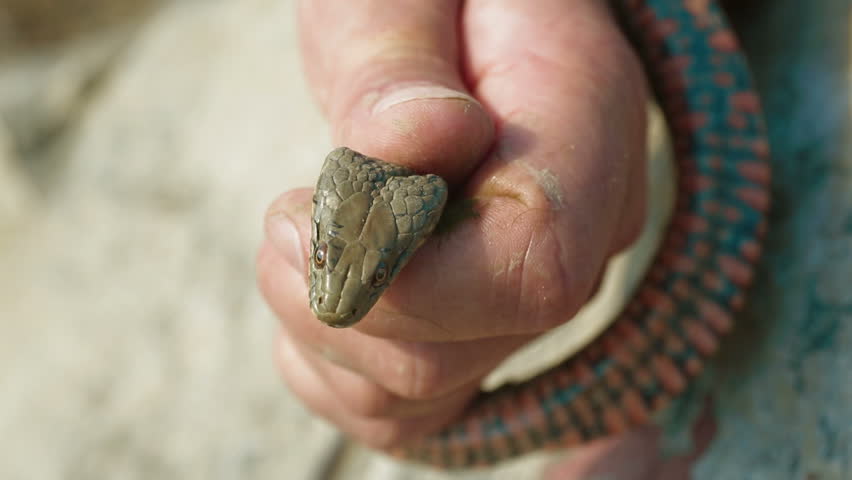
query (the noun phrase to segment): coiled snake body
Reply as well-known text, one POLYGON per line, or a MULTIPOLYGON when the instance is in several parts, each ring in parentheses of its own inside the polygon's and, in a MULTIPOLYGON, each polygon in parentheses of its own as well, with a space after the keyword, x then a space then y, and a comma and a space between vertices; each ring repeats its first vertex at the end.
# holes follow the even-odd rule
MULTIPOLYGON (((760 251, 769 199, 769 154, 758 97, 753 90, 748 68, 720 7, 713 0, 617 0, 613 3, 644 64, 670 129, 677 163, 678 194, 674 213, 658 254, 633 298, 603 334, 575 356, 521 384, 508 385, 479 397, 460 420, 442 431, 398 453, 407 459, 453 468, 487 465, 540 448, 570 446, 648 422, 649 416, 686 388, 686 380, 700 373, 705 357, 716 351, 719 336, 732 329, 733 313, 741 307, 760 251)), ((417 176, 405 169, 340 148, 329 154, 320 177, 314 199, 311 275, 311 307, 322 321, 337 327, 352 325, 364 315, 435 226, 446 200, 447 185, 435 175, 417 176)))

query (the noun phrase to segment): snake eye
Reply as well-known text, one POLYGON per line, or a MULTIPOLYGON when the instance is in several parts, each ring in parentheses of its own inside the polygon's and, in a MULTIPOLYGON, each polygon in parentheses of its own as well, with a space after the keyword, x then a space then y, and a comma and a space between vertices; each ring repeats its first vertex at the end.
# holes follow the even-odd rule
POLYGON ((384 265, 380 265, 376 270, 374 276, 374 283, 373 281, 374 286, 378 286, 384 283, 387 279, 388 273, 386 268, 384 265))
POLYGON ((316 249, 313 258, 314 263, 317 268, 322 268, 325 264, 327 256, 327 252, 328 246, 326 243, 321 243, 316 249))

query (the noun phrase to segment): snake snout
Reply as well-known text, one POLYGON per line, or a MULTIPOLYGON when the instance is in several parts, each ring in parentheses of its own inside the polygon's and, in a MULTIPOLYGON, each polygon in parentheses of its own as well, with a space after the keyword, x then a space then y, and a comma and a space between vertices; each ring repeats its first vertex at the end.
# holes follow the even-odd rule
POLYGON ((348 327, 356 323, 360 318, 357 309, 350 312, 341 313, 335 312, 315 312, 318 319, 331 327, 340 328, 348 327))
POLYGON ((318 319, 327 325, 338 328, 348 327, 356 323, 363 317, 363 313, 358 306, 344 304, 348 302, 341 302, 339 297, 328 293, 318 293, 311 302, 311 309, 318 319))

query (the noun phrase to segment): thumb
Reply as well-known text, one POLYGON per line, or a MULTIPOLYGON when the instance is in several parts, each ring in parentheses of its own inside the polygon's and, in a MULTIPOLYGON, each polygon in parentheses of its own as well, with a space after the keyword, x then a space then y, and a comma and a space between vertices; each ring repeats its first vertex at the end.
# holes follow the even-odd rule
POLYGON ((493 125, 487 112, 466 90, 460 70, 457 30, 460 0, 439 0, 428 2, 409 0, 386 2, 371 0, 352 2, 348 0, 306 0, 301 3, 300 20, 303 54, 308 77, 332 126, 334 142, 382 159, 444 176, 452 184, 466 178, 490 146, 493 139, 493 125))

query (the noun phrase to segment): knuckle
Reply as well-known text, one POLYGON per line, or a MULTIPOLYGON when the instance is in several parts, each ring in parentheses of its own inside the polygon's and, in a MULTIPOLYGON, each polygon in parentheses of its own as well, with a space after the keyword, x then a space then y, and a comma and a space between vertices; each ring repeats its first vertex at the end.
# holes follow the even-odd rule
POLYGON ((379 387, 374 385, 371 385, 354 395, 350 396, 347 403, 347 409, 352 413, 360 417, 375 418, 379 418, 384 416, 399 402, 399 398, 379 387))
POLYGON ((420 349, 416 349, 401 356, 395 364, 391 366, 394 371, 398 384, 398 391, 402 397, 412 400, 426 400, 437 397, 443 392, 446 381, 441 359, 438 355, 431 354, 420 349))
POLYGON ((577 295, 581 289, 579 283, 581 279, 566 263, 562 255, 562 248, 554 234, 548 232, 542 234, 542 239, 534 246, 530 246, 531 253, 524 264, 524 281, 520 287, 524 301, 522 316, 531 319, 529 326, 536 331, 549 330, 566 322, 579 310, 585 298, 577 295))
POLYGON ((588 295, 595 277, 594 272, 582 272, 579 267, 585 262, 577 262, 577 254, 572 246, 566 243, 564 233, 560 233, 556 220, 557 210, 546 192, 540 190, 528 199, 529 211, 524 216, 522 228, 525 232, 525 244, 521 249, 511 287, 516 292, 513 297, 517 303, 514 313, 516 319, 527 319, 519 324, 520 333, 535 333, 549 330, 566 322, 580 309, 588 295))
POLYGON ((436 397, 442 394, 445 390, 446 379, 439 359, 434 358, 429 360, 423 360, 415 362, 415 373, 411 391, 411 398, 417 400, 428 400, 436 397))

